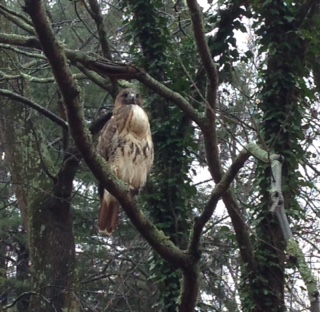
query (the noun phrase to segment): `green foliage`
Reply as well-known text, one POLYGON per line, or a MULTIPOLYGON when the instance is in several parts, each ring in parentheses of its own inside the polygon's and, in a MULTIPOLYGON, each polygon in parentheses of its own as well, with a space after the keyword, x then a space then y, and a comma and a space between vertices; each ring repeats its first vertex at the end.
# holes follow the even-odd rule
POLYGON ((139 51, 138 43, 141 46, 144 58, 144 60, 140 59, 141 64, 149 71, 153 72, 156 78, 164 72, 164 67, 168 66, 166 59, 166 51, 169 41, 169 34, 167 26, 167 18, 159 13, 158 15, 159 10, 165 10, 162 1, 156 0, 145 2, 147 1, 138 1, 122 0, 120 3, 122 9, 126 11, 126 13, 132 12, 132 14, 125 14, 124 25, 126 32, 126 39, 134 43, 130 48, 130 53, 134 54, 139 51))
POLYGON ((225 8, 218 10, 215 14, 209 13, 206 26, 208 32, 212 31, 212 28, 217 29, 217 33, 214 36, 210 35, 208 39, 208 43, 212 56, 216 58, 219 57, 217 62, 220 73, 220 81, 230 81, 235 64, 240 60, 246 63, 252 57, 252 53, 248 51, 241 55, 238 48, 235 35, 235 31, 239 30, 244 33, 248 32, 242 17, 251 17, 251 12, 243 7, 238 1, 234 1, 223 6, 225 8))

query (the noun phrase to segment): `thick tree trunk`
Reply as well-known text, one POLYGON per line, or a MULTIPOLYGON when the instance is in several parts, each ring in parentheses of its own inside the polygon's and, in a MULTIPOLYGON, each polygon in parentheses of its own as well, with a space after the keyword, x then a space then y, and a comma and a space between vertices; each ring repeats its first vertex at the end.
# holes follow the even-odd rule
POLYGON ((65 309, 68 311, 77 311, 77 304, 74 293, 75 246, 72 225, 71 203, 72 183, 79 163, 78 159, 71 154, 71 156, 67 156, 61 169, 58 175, 56 184, 52 187, 47 187, 46 191, 39 193, 30 206, 29 215, 29 240, 32 263, 32 279, 33 289, 37 295, 32 296, 30 306, 28 312, 40 312, 61 311, 65 309))
MULTIPOLYGON (((295 199, 299 185, 296 173, 302 154, 298 141, 301 137, 301 108, 299 108, 299 90, 296 86, 304 73, 304 62, 306 50, 306 45, 296 31, 296 25, 300 22, 296 21, 293 9, 281 2, 272 1, 263 8, 262 16, 264 16, 265 30, 267 36, 263 41, 269 51, 264 87, 262 92, 263 100, 261 107, 263 112, 262 133, 264 144, 268 146, 271 152, 284 156, 282 176, 282 186, 284 205, 285 210, 289 213, 294 209, 298 209, 295 199), (292 15, 293 22, 285 17, 292 15)), ((286 243, 277 219, 270 212, 271 205, 269 187, 270 189, 270 181, 273 177, 270 168, 260 170, 262 177, 260 185, 262 197, 259 215, 260 222, 257 228, 258 241, 256 251, 259 262, 258 270, 260 274, 252 290, 256 306, 254 311, 259 312, 266 311, 285 312, 284 294, 285 278, 285 251, 286 243)))
MULTIPOLYGON (((16 277, 19 283, 14 293, 4 293, 3 305, 7 303, 6 295, 11 296, 15 295, 18 297, 23 293, 29 291, 29 254, 27 244, 24 238, 26 234, 27 224, 28 182, 28 175, 31 171, 33 175, 36 170, 36 166, 30 168, 27 155, 24 144, 30 144, 26 129, 23 126, 27 127, 28 122, 25 121, 25 112, 23 107, 15 102, 2 97, 0 105, 0 143, 2 146, 0 153, 5 153, 4 162, 10 173, 6 172, 4 176, 0 174, 0 181, 4 183, 4 178, 12 183, 12 188, 17 200, 17 206, 21 215, 21 228, 16 230, 17 234, 15 235, 14 242, 16 253, 16 277)), ((0 68, 6 68, 15 59, 15 55, 8 56, 6 53, 0 52, 0 68)), ((29 300, 29 296, 22 296, 17 302, 17 311, 27 311, 29 300)), ((0 15, 0 27, 3 31, 7 31, 11 30, 10 22, 0 15)), ((17 87, 19 81, 12 81, 9 83, 3 80, 0 84, 0 88, 17 87)), ((0 267, 6 272, 7 268, 6 259, 2 257, 0 267)), ((9 198, 12 194, 5 194, 4 202, 7 204, 9 198)), ((0 254, 3 256, 6 254, 5 246, 2 245, 3 250, 0 254)), ((4 6, 6 5, 5 1, 0 0, 0 4, 4 6)), ((23 89, 23 81, 18 85, 23 89)))
POLYGON ((17 310, 20 312, 26 312, 28 309, 29 304, 30 296, 28 293, 30 285, 29 282, 30 269, 29 268, 29 252, 28 248, 25 244, 24 242, 19 242, 19 246, 17 252, 17 262, 16 275, 17 279, 21 284, 21 285, 17 290, 17 296, 19 296, 24 293, 26 294, 19 299, 17 303, 17 310))
POLYGON ((53 194, 49 195, 40 196, 34 201, 30 207, 30 247, 32 259, 32 276, 33 290, 38 294, 32 297, 29 311, 39 312, 60 311, 68 306, 69 297, 72 285, 72 279, 75 262, 74 243, 72 229, 72 219, 70 209, 70 203, 64 199, 56 198, 53 194))

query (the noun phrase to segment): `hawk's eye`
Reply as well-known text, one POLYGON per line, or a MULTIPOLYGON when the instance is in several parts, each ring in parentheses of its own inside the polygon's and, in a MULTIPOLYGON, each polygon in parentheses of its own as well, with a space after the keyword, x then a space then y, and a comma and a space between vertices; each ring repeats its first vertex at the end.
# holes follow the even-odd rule
POLYGON ((139 98, 140 96, 140 94, 138 92, 136 95, 136 98, 139 98))
POLYGON ((125 97, 126 97, 130 94, 127 92, 126 92, 122 95, 125 97))

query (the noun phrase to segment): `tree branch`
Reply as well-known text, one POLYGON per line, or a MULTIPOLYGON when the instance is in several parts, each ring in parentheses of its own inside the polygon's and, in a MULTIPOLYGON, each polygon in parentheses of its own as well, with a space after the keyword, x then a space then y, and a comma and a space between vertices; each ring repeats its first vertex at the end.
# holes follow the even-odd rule
MULTIPOLYGON (((0 44, 0 47, 6 49, 13 51, 19 54, 24 55, 31 58, 35 59, 39 58, 38 59, 46 60, 45 56, 41 54, 37 53, 30 53, 25 50, 27 49, 24 49, 24 50, 13 47, 12 44, 0 44)), ((23 68, 25 65, 24 63, 23 68)))
MULTIPOLYGON (((88 9, 89 13, 95 22, 97 27, 99 39, 102 51, 103 56, 107 59, 112 60, 112 56, 111 51, 108 40, 107 39, 107 35, 105 27, 103 20, 103 17, 100 8, 100 6, 97 0, 88 0, 88 1, 91 11, 89 10, 88 9)), ((115 98, 118 93, 118 87, 117 83, 115 79, 111 78, 112 87, 111 90, 110 94, 115 98)))
POLYGON ((286 252, 291 256, 295 258, 297 262, 296 265, 305 284, 307 288, 308 295, 310 302, 310 312, 320 312, 319 296, 319 292, 317 282, 317 278, 313 275, 312 271, 306 263, 304 254, 299 245, 293 238, 290 238, 287 243, 286 252))
POLYGON ((28 292, 25 292, 21 294, 17 297, 9 304, 5 305, 3 308, 3 310, 7 310, 15 305, 19 300, 25 296, 35 295, 39 295, 37 294, 39 293, 32 291, 28 292))
POLYGON ((208 79, 207 94, 207 99, 208 105, 206 108, 206 123, 202 123, 200 127, 203 133, 207 160, 210 172, 216 184, 221 180, 223 172, 220 161, 216 130, 216 105, 218 82, 218 74, 217 69, 212 59, 205 35, 203 24, 201 9, 196 0, 187 0, 188 7, 190 12, 193 28, 194 35, 200 57, 208 79))
POLYGON ((203 126, 205 120, 203 116, 197 112, 197 110, 193 108, 191 104, 182 96, 178 93, 173 91, 146 73, 142 70, 140 70, 140 73, 136 75, 136 79, 145 85, 164 98, 170 101, 176 105, 193 121, 199 126, 203 126))
POLYGON ((34 30, 32 27, 31 21, 27 19, 25 15, 18 13, 16 10, 14 11, 8 8, 8 7, 1 4, 0 5, 0 9, 1 15, 5 16, 5 17, 23 30, 30 34, 34 34, 34 30))
POLYGON ((24 47, 35 48, 41 50, 41 46, 39 41, 38 40, 35 36, 26 36, 18 35, 14 34, 0 33, 0 42, 5 44, 9 44, 24 47))
POLYGON ((107 91, 108 91, 108 93, 112 94, 112 89, 110 86, 110 82, 109 80, 102 77, 93 71, 88 70, 86 67, 79 63, 76 63, 75 66, 89 79, 98 86, 103 89, 107 91))
POLYGON ((174 265, 181 268, 188 267, 189 263, 193 261, 192 258, 187 255, 174 245, 171 240, 155 227, 145 216, 138 207, 136 199, 132 195, 129 189, 124 183, 113 175, 108 164, 96 152, 93 146, 91 136, 88 130, 85 126, 85 122, 77 88, 72 78, 72 75, 65 58, 63 50, 54 36, 41 0, 26 0, 26 10, 29 14, 32 20, 42 46, 44 52, 48 59, 65 103, 71 133, 77 146, 88 166, 99 182, 118 199, 129 218, 143 236, 156 251, 165 259, 174 265))
MULTIPOLYGON (((166 99, 174 103, 189 117, 198 125, 203 128, 205 124, 205 118, 200 114, 192 106, 185 98, 178 93, 173 91, 150 76, 144 70, 137 67, 114 62, 100 57, 94 57, 84 53, 67 49, 65 49, 65 55, 75 66, 79 67, 80 70, 84 68, 89 69, 99 74, 103 77, 113 77, 119 79, 136 79, 166 99), (80 63, 83 67, 79 66, 80 63)), ((0 42, 20 46, 41 49, 41 46, 37 38, 24 36, 1 34, 0 32, 0 42)), ((96 80, 97 77, 89 77, 94 82, 99 85, 101 82, 96 80)))
MULTIPOLYGON (((244 222, 241 218, 240 212, 237 206, 234 206, 234 202, 230 192, 228 194, 227 190, 239 171, 250 156, 251 155, 266 162, 269 162, 268 153, 255 144, 253 143, 249 143, 242 149, 227 171, 225 172, 220 181, 215 187, 211 194, 210 198, 201 215, 195 219, 194 225, 190 235, 188 250, 188 253, 197 256, 199 255, 199 247, 201 235, 204 227, 211 217, 219 200, 223 195, 230 216, 234 225, 243 261, 248 264, 247 270, 250 272, 255 272, 257 267, 248 233, 244 222)), ((184 273, 184 286, 182 294, 182 302, 188 303, 187 298, 189 296, 187 279, 192 271, 188 273, 184 273)), ((182 311, 188 311, 185 305, 181 303, 182 311)), ((250 274, 249 280, 251 281, 253 274, 250 274)), ((196 270, 198 266, 194 265, 194 270, 196 270)), ((194 283, 197 283, 196 278, 194 283)))
POLYGON ((266 162, 268 162, 267 152, 262 149, 254 143, 249 143, 240 151, 238 155, 223 176, 219 183, 215 187, 211 194, 210 198, 202 213, 199 217, 195 219, 192 235, 188 249, 191 253, 196 252, 198 248, 201 235, 204 226, 208 222, 212 215, 221 196, 226 192, 241 168, 245 165, 244 164, 251 155, 261 160, 262 159, 266 162))
POLYGON ((212 59, 205 35, 203 24, 201 9, 197 1, 198 0, 187 0, 187 4, 189 8, 190 13, 192 22, 194 35, 200 57, 208 78, 208 92, 207 96, 208 102, 210 109, 214 111, 216 107, 216 103, 218 82, 218 72, 216 67, 212 59))
POLYGON ((56 115, 39 105, 27 98, 11 91, 6 89, 0 89, 0 95, 7 97, 11 99, 22 103, 34 109, 52 121, 60 126, 65 129, 68 129, 68 123, 56 115))
POLYGON ((99 38, 100 43, 102 50, 103 56, 108 59, 112 60, 112 57, 110 47, 108 42, 107 39, 106 31, 104 26, 103 19, 100 9, 100 6, 97 0, 88 0, 88 1, 91 11, 88 8, 88 11, 90 15, 95 22, 97 27, 99 38))

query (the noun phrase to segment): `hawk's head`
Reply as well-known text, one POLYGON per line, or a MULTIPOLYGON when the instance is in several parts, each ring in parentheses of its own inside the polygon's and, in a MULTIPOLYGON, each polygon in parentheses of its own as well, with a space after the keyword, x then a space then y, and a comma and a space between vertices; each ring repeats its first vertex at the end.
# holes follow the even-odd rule
POLYGON ((139 93, 133 89, 129 88, 128 88, 121 90, 116 99, 116 103, 118 103, 124 105, 129 105, 133 104, 141 106, 142 104, 142 100, 139 93))

